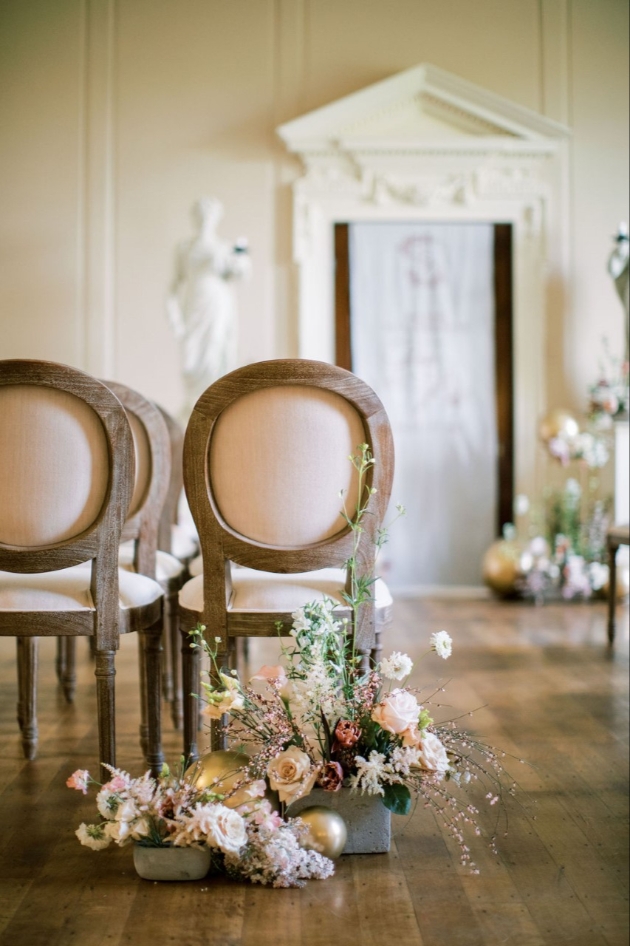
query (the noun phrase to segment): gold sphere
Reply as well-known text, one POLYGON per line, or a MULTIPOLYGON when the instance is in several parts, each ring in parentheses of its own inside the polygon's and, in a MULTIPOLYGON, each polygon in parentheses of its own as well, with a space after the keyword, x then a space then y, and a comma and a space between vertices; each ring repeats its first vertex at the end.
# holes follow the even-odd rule
POLYGON ((345 821, 339 813, 327 807, 318 805, 304 808, 297 817, 301 818, 308 827, 308 832, 300 842, 301 846, 306 849, 315 851, 329 858, 334 859, 340 856, 344 849, 347 839, 347 829, 345 821))
POLYGON ((494 542, 485 553, 482 564, 483 580, 490 589, 501 595, 507 595, 515 592, 515 584, 519 574, 520 550, 517 543, 503 539, 494 542))
MULTIPOLYGON (((228 794, 243 777, 242 769, 250 762, 249 756, 245 753, 232 750, 214 750, 204 754, 186 770, 186 775, 198 789, 209 789, 218 794, 228 794)), ((235 808, 243 804, 251 803, 252 799, 247 793, 247 783, 240 788, 222 802, 226 807, 235 808)), ((280 803, 277 793, 268 788, 264 796, 275 811, 280 812, 280 803)))
POLYGON ((541 439, 546 443, 553 438, 560 436, 571 439, 577 436, 579 432, 579 424, 575 417, 566 409, 556 408, 549 413, 540 423, 539 431, 541 439))

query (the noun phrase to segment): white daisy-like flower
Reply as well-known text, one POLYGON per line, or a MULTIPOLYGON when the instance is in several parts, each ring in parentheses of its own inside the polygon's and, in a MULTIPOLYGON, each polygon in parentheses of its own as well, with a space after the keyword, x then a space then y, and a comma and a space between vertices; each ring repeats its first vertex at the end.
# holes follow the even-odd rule
POLYGON ((441 630, 432 634, 430 640, 431 649, 439 656, 445 659, 451 656, 452 650, 452 640, 450 636, 445 630, 441 630))
POLYGON ((98 825, 88 825, 82 823, 75 833, 81 844, 97 851, 105 848, 109 846, 111 838, 105 834, 102 826, 98 825))
POLYGON ((388 658, 384 658, 380 664, 380 671, 382 675, 388 679, 395 680, 402 680, 411 674, 413 663, 408 655, 398 652, 393 652, 388 658))

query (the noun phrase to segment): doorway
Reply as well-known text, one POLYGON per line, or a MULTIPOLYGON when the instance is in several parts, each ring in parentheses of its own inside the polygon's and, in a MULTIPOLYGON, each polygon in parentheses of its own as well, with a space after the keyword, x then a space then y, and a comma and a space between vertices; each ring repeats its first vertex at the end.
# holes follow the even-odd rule
POLYGON ((376 222, 335 224, 335 335, 337 364, 358 374, 378 392, 391 419, 396 449, 396 473, 391 503, 403 502, 408 511, 405 520, 395 525, 379 562, 379 571, 396 589, 480 585, 482 553, 513 515, 514 473, 512 267, 512 225, 501 223, 396 223, 376 222))

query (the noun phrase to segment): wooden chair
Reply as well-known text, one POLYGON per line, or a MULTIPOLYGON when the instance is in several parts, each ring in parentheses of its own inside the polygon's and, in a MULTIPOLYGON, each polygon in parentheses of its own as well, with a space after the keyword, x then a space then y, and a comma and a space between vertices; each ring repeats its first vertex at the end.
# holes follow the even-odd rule
POLYGON ((142 702, 145 759, 155 773, 163 763, 160 738, 160 644, 163 590, 151 578, 118 569, 118 549, 133 490, 134 456, 131 428, 121 402, 103 383, 76 369, 46 362, 17 360, 0 362, 0 634, 18 638, 18 716, 25 756, 34 759, 37 745, 36 692, 37 640, 38 636, 87 637, 95 640, 95 652, 100 762, 115 765, 116 750, 115 727, 114 661, 120 634, 137 630, 141 641, 141 676, 147 683, 142 702))
MULTIPOLYGON (((160 548, 160 528, 163 528, 164 510, 173 486, 172 440, 162 411, 140 393, 118 382, 104 381, 119 399, 126 411, 132 432, 135 461, 134 490, 127 519, 123 528, 122 543, 119 553, 119 566, 123 569, 145 575, 157 581, 164 592, 162 681, 171 674, 169 659, 171 649, 170 643, 174 635, 179 645, 177 595, 187 576, 185 566, 169 552, 160 548)), ((75 677, 74 641, 65 643, 59 638, 59 643, 63 650, 58 658, 58 672, 67 700, 72 701, 74 695, 75 677)), ((182 712, 180 691, 178 712, 173 714, 181 726, 182 712)), ((165 697, 172 704, 173 696, 172 687, 165 697)), ((181 478, 181 458, 178 471, 181 478)))
POLYGON ((613 525, 607 532, 607 546, 609 566, 608 618, 607 628, 609 645, 613 645, 616 629, 616 556, 620 545, 630 545, 630 525, 613 525))
MULTIPOLYGON (((340 516, 342 488, 349 516, 355 514, 358 498, 357 477, 349 458, 361 443, 368 443, 376 462, 368 477, 368 485, 376 489, 370 498, 358 549, 358 575, 374 573, 375 539, 389 500, 393 470, 393 444, 389 422, 380 400, 366 384, 349 372, 325 363, 303 360, 279 360, 253 364, 226 375, 206 390, 196 405, 187 427, 184 450, 184 484, 201 544, 204 572, 186 583, 179 596, 184 688, 184 753, 193 760, 197 755, 198 650, 191 650, 187 633, 199 622, 205 625, 210 640, 220 638, 219 653, 225 667, 231 663, 236 638, 277 635, 276 620, 290 626, 292 612, 310 601, 328 596, 338 602, 340 619, 351 614, 341 595, 347 586, 346 563, 353 549, 353 533, 340 516), (244 567, 232 570, 231 562, 244 567)), ((391 619, 391 596, 381 580, 375 584, 374 599, 360 606, 354 634, 364 670, 378 654, 380 631, 391 619)), ((213 749, 222 743, 217 730, 212 735, 213 749)))

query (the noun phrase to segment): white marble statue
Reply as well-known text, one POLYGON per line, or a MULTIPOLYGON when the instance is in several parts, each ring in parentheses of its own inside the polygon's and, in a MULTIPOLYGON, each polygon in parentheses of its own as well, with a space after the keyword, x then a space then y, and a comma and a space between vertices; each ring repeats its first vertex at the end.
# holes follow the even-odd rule
POLYGON ((624 361, 628 362, 630 355, 630 308, 629 265, 630 247, 627 223, 621 223, 615 239, 615 246, 609 258, 608 265, 608 271, 613 279, 625 313, 625 350, 624 361))
POLYGON ((177 247, 174 276, 167 301, 168 320, 180 346, 184 399, 181 420, 186 423, 198 398, 208 386, 224 374, 237 366, 237 313, 233 282, 249 275, 251 266, 246 239, 241 239, 232 245, 218 237, 216 230, 223 215, 223 205, 216 198, 201 198, 193 204, 192 213, 195 235, 177 247))

